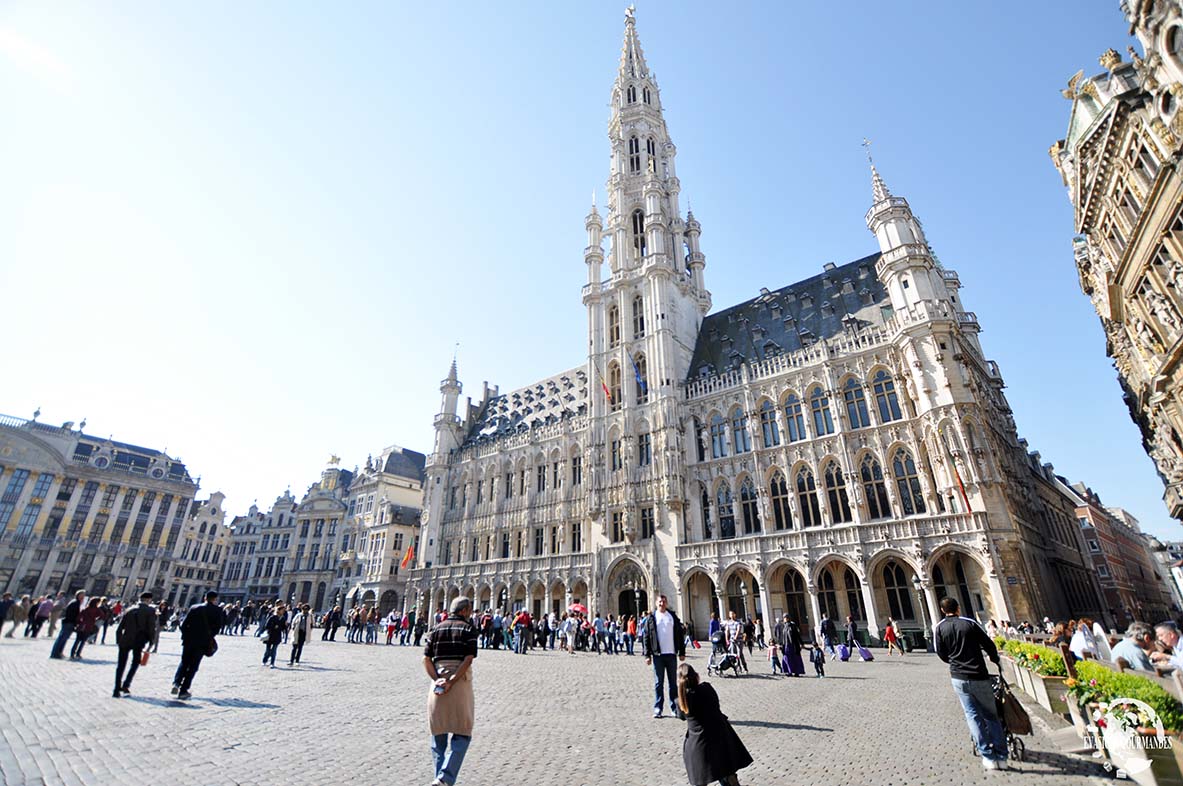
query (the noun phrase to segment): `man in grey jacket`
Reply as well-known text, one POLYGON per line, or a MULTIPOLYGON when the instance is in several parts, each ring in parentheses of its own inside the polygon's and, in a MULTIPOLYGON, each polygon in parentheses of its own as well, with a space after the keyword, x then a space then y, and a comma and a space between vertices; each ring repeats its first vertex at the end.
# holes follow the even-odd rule
POLYGON ((136 607, 126 610, 119 623, 116 633, 118 652, 113 698, 120 698, 122 694, 130 693, 130 685, 140 663, 143 648, 154 639, 157 627, 157 611, 150 605, 153 597, 152 592, 144 592, 140 597, 140 602, 136 607), (131 655, 130 667, 124 679, 124 670, 131 655))

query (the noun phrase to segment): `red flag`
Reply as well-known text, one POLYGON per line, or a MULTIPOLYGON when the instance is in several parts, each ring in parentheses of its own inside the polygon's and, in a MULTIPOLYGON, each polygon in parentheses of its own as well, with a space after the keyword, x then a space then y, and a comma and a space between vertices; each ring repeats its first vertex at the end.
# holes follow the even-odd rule
POLYGON ((409 563, 414 559, 414 548, 413 543, 409 545, 406 553, 400 565, 401 568, 406 568, 409 563))
POLYGON ((609 404, 612 404, 612 395, 610 390, 598 368, 598 364, 593 363, 596 373, 609 404))
POLYGON ((943 433, 939 433, 938 437, 941 443, 948 461, 958 485, 959 491, 967 512, 972 512, 972 508, 969 501, 963 481, 958 470, 953 456, 944 437, 943 433))

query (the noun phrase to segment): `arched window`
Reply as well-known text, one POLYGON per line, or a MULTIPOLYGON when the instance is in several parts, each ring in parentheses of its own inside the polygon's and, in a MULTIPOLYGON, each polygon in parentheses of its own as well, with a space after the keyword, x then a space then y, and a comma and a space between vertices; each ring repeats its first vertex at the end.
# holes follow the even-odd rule
POLYGON ((627 89, 627 102, 631 104, 636 102, 636 89, 635 85, 629 85, 627 89))
POLYGON ((747 477, 741 486, 740 492, 741 508, 745 535, 759 533, 761 529, 758 507, 756 489, 750 477, 747 477))
POLYGON ((810 395, 810 404, 813 420, 815 435, 820 437, 834 432, 832 417, 829 408, 828 397, 820 386, 814 389, 810 395))
POLYGON ((798 472, 796 478, 797 491, 802 518, 803 527, 819 526, 822 522, 820 508, 814 476, 807 467, 802 467, 798 472))
POLYGON ((864 456, 860 464, 860 474, 864 492, 867 500, 868 512, 871 519, 887 518, 891 516, 891 511, 881 466, 874 456, 869 453, 864 456))
POLYGON ((633 246, 635 254, 638 258, 642 258, 646 253, 646 244, 644 214, 639 208, 633 212, 632 217, 633 246))
POLYGON ((200 525, 199 530, 199 535, 204 535, 206 532, 206 525, 204 522, 200 525))
POLYGON ((697 461, 701 462, 706 460, 706 455, 705 430, 696 417, 692 421, 693 431, 696 448, 697 461))
POLYGON ((889 605, 890 614, 895 619, 914 619, 914 614, 911 593, 903 568, 893 560, 888 562, 883 569, 884 583, 889 605))
POLYGON ((881 422, 885 423, 901 419, 902 415, 895 390, 894 383, 888 373, 881 369, 873 377, 873 386, 877 407, 881 422))
POLYGON ((893 456, 892 466, 904 515, 922 514, 926 512, 919 479, 913 458, 905 449, 901 448, 893 456))
POLYGON ((714 459, 725 457, 727 454, 726 449, 725 422, 723 418, 720 414, 716 413, 712 418, 710 424, 711 446, 711 454, 714 459))
POLYGON ((851 521, 851 512, 843 474, 839 465, 836 461, 831 461, 824 470, 824 481, 832 519, 836 523, 845 523, 851 521))
POLYGON ((778 425, 776 419, 776 411, 771 401, 765 400, 760 408, 760 419, 763 442, 763 447, 769 448, 781 445, 778 425))
POLYGON ((840 617, 836 599, 836 590, 831 570, 825 569, 821 576, 818 598, 821 613, 828 615, 829 619, 837 621, 840 617))
POLYGON ((736 536, 732 493, 726 482, 720 484, 716 494, 717 512, 720 528, 720 537, 726 539, 732 539, 736 536))
POLYGON ((620 313, 619 308, 615 305, 611 305, 608 310, 608 334, 609 346, 612 347, 618 346, 621 340, 620 317, 620 313))
POLYGON ((701 512, 702 516, 703 530, 705 539, 710 540, 713 535, 710 519, 710 507, 711 501, 709 492, 705 485, 700 484, 701 512))
POLYGON ((852 429, 862 428, 871 425, 867 409, 864 391, 862 387, 854 378, 850 378, 844 387, 843 392, 849 424, 852 429))
POLYGON ((807 595, 804 580, 798 571, 791 569, 785 571, 784 578, 784 588, 787 604, 786 610, 791 620, 795 621, 804 629, 808 629, 807 595))
POLYGON ((802 405, 796 394, 790 393, 786 399, 784 407, 786 419, 787 437, 788 442, 797 442, 805 439, 806 435, 803 418, 802 405))
POLYGON ((852 617, 857 620, 865 620, 865 614, 859 580, 851 568, 847 567, 844 573, 844 581, 847 597, 849 612, 852 617))
POLYGON ((638 138, 634 136, 630 138, 628 143, 629 163, 629 173, 636 174, 640 172, 640 143, 638 138))
POLYGON ((791 509, 789 502, 789 494, 784 474, 777 470, 773 475, 770 482, 770 495, 774 517, 774 524, 775 530, 786 530, 792 527, 791 509))
POLYGON ((732 425, 732 431, 734 450, 736 454, 747 452, 751 450, 750 437, 748 431, 748 418, 746 413, 742 408, 738 407, 733 410, 731 417, 732 425))
POLYGON ((648 86, 642 88, 642 93, 643 101, 646 105, 651 103, 651 92, 648 86))
POLYGON ((656 164, 657 160, 656 155, 656 146, 652 137, 648 137, 646 141, 647 165, 647 172, 656 172, 656 164))
POLYGON ((645 334, 644 299, 640 294, 633 298, 632 305, 633 333, 635 338, 642 338, 645 334))
POLYGON ((621 406, 622 402, 621 391, 621 370, 619 365, 614 360, 609 366, 609 392, 612 410, 618 410, 621 406))
POLYGON ((958 592, 963 616, 976 617, 976 608, 974 607, 965 572, 962 557, 958 555, 954 557, 954 569, 958 592))
POLYGON ((648 398, 647 363, 644 354, 638 354, 633 358, 636 389, 636 404, 647 404, 648 398))

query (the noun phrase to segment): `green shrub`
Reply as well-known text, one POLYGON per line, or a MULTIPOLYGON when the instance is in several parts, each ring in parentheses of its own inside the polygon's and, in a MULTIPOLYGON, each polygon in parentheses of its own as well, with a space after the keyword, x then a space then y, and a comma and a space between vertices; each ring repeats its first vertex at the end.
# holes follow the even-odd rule
POLYGON ((998 637, 994 641, 1004 652, 1015 660, 1018 665, 1044 676, 1055 677, 1067 677, 1067 671, 1061 652, 1057 649, 1037 644, 1019 641, 1014 639, 1008 640, 998 637))
POLYGON ((1100 664, 1082 660, 1076 664, 1078 680, 1092 687, 1092 701, 1109 701, 1115 698, 1129 698, 1141 700, 1153 708, 1167 731, 1183 731, 1183 704, 1157 683, 1136 674, 1115 672, 1100 664))

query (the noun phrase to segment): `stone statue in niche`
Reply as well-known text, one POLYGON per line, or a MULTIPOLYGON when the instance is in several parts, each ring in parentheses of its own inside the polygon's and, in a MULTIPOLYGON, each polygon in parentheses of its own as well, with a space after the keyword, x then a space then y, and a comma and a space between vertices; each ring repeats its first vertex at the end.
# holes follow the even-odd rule
POLYGON ((1165 297, 1149 286, 1146 286, 1143 291, 1143 296, 1149 309, 1163 326, 1167 328, 1171 335, 1177 334, 1183 325, 1171 304, 1165 297))
POLYGON ((1130 334, 1130 340, 1143 354, 1149 357, 1158 353, 1157 341, 1146 323, 1137 316, 1130 315, 1127 325, 1127 329, 1130 334))

